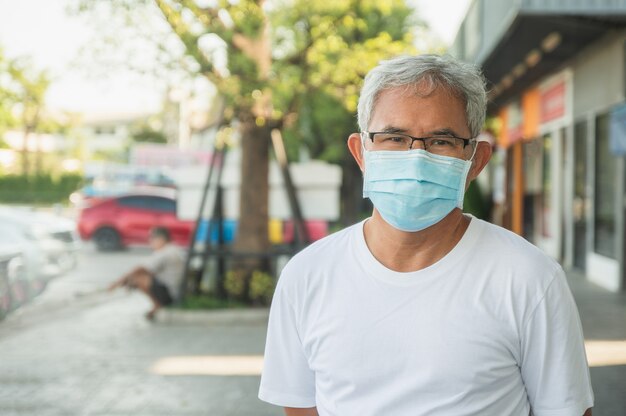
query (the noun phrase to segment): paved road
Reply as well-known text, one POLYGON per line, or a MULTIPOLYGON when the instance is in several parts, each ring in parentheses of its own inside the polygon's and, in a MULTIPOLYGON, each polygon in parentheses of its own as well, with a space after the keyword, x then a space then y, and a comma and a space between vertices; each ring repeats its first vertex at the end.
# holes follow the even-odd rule
POLYGON ((128 294, 122 291, 112 295, 105 293, 85 295, 85 293, 104 286, 148 252, 140 250, 104 255, 87 250, 76 271, 52 283, 47 292, 32 305, 0 324, 0 416, 139 415, 143 416, 178 415, 281 415, 278 409, 260 402, 256 397, 259 380, 259 362, 263 349, 266 326, 262 321, 203 325, 150 324, 142 317, 149 304, 140 294, 128 294), (227 375, 211 358, 218 357, 217 363, 224 360, 221 356, 230 356, 230 368, 239 369, 239 375, 227 375))
POLYGON ((626 416, 626 293, 611 293, 583 279, 581 275, 574 273, 569 273, 569 283, 577 303, 583 327, 590 366, 590 370, 595 399, 594 416, 626 416))

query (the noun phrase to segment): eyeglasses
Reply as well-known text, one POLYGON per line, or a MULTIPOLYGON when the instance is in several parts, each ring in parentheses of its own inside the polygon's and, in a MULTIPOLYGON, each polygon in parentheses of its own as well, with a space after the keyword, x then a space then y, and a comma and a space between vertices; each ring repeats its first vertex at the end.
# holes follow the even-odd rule
POLYGON ((401 133, 379 132, 362 132, 362 139, 368 138, 372 143, 372 150, 401 151, 407 151, 413 149, 413 146, 416 141, 421 143, 420 147, 415 148, 423 149, 430 153, 449 156, 455 156, 471 142, 476 140, 458 137, 451 134, 420 138, 401 133))

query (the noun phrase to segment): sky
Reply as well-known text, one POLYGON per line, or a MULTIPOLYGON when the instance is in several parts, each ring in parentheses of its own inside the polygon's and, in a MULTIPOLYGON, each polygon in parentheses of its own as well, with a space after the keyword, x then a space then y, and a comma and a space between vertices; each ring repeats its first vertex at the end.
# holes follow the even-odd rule
POLYGON ((436 33, 447 46, 453 42, 459 27, 472 1, 473 0, 409 0, 409 2, 416 6, 420 17, 427 22, 432 31, 436 33))
MULTIPOLYGON (((66 9, 67 0, 0 0, 0 46, 9 58, 29 56, 37 70, 45 69, 52 75, 53 81, 46 99, 51 109, 78 112, 91 115, 157 112, 162 102, 160 86, 153 80, 119 69, 107 75, 96 78, 88 76, 85 70, 75 67, 80 48, 87 46, 94 33, 92 28, 85 16, 68 16, 66 9)), ((434 33, 446 44, 451 44, 471 0, 408 0, 418 8, 420 17, 428 23, 434 33)))
POLYGON ((85 17, 69 16, 66 11, 67 0, 0 0, 0 46, 8 57, 29 57, 37 70, 47 70, 54 79, 46 97, 46 103, 51 109, 92 114, 104 114, 147 113, 159 110, 162 99, 160 90, 147 79, 124 71, 117 71, 108 76, 95 79, 87 74, 85 70, 76 67, 76 62, 80 49, 88 44, 93 35, 93 31, 85 17))

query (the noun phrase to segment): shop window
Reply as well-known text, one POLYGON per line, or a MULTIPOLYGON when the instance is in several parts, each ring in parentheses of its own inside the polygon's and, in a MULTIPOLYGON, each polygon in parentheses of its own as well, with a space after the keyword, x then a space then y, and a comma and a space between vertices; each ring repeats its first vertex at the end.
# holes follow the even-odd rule
POLYGON ((542 180, 542 140, 537 139, 524 142, 523 150, 524 191, 523 225, 524 235, 529 241, 536 242, 536 227, 539 222, 538 220, 541 216, 542 180))
POLYGON ((606 257, 615 258, 616 250, 615 244, 616 236, 615 222, 616 214, 616 191, 615 187, 616 173, 616 157, 610 152, 609 141, 609 115, 601 115, 596 118, 595 159, 595 169, 594 222, 595 231, 594 236, 594 251, 606 257))
POLYGON ((583 120, 576 123, 574 127, 574 192, 573 209, 574 231, 574 266, 582 270, 586 268, 587 214, 588 210, 587 187, 587 122, 583 120))
POLYGON ((552 186, 552 173, 551 160, 553 139, 552 141, 552 135, 548 134, 543 136, 543 153, 542 176, 542 199, 541 226, 541 234, 545 237, 551 237, 552 186))

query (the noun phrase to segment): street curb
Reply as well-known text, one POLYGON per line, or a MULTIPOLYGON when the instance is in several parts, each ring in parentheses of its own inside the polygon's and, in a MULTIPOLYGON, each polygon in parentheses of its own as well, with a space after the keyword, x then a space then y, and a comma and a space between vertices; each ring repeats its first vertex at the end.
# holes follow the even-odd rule
POLYGON ((269 308, 231 309, 207 310, 189 310, 165 308, 159 311, 156 319, 158 323, 169 324, 217 325, 244 324, 266 324, 269 316, 269 308))

